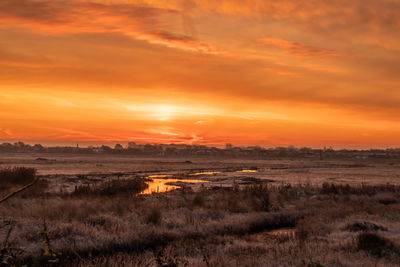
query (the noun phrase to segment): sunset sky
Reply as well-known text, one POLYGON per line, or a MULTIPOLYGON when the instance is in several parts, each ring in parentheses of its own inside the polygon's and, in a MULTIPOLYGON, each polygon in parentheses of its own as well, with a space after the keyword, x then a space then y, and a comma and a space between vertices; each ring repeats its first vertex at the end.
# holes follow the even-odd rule
POLYGON ((270 0, 63 0, 0 0, 0 141, 16 141, 64 143, 70 142, 125 143, 129 141, 154 143, 221 144, 276 146, 292 145, 317 147, 330 146, 338 148, 400 147, 400 0, 312 0, 308 1, 270 0))

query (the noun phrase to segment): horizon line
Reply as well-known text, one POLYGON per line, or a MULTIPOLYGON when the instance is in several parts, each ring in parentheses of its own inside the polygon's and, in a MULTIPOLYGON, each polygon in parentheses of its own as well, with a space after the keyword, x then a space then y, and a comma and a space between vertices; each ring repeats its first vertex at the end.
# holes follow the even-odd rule
POLYGON ((9 143, 13 144, 21 142, 27 145, 33 146, 37 144, 41 145, 48 148, 53 147, 72 147, 87 148, 99 146, 114 146, 118 144, 127 146, 130 143, 135 143, 138 145, 176 145, 197 146, 201 146, 221 148, 225 148, 228 144, 233 147, 237 147, 241 148, 246 147, 258 147, 266 149, 283 147, 286 148, 299 148, 322 149, 345 150, 377 150, 400 149, 400 146, 380 146, 382 147, 353 146, 349 145, 340 147, 332 145, 311 146, 304 144, 305 145, 283 144, 272 144, 268 145, 256 144, 249 144, 237 145, 233 143, 228 142, 224 143, 196 143, 174 142, 159 143, 155 142, 131 141, 120 141, 116 140, 104 141, 76 140, 41 140, 19 139, 0 139, 0 144, 9 143))

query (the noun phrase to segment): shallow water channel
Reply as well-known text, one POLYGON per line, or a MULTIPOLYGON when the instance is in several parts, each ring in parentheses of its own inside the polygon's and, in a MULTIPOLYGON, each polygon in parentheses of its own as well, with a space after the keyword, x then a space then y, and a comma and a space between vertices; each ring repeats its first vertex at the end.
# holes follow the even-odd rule
POLYGON ((204 183, 209 182, 204 180, 190 179, 183 179, 167 178, 170 176, 153 175, 155 176, 150 176, 146 177, 152 180, 145 183, 149 186, 139 194, 144 194, 161 193, 171 191, 183 187, 179 185, 171 185, 171 183, 186 183, 191 184, 200 183, 204 183), (164 179, 159 179, 162 177, 164 179))
MULTIPOLYGON (((161 193, 171 191, 180 188, 185 184, 193 184, 211 182, 206 180, 194 179, 179 179, 173 178, 173 174, 156 174, 154 175, 150 175, 145 178, 152 180, 146 182, 148 188, 142 191, 140 194, 144 194, 161 193)), ((203 171, 191 173, 188 173, 189 176, 211 176, 218 175, 224 173, 221 171, 213 171, 203 171)), ((234 171, 232 172, 241 173, 253 173, 258 172, 257 170, 247 169, 241 169, 243 170, 234 171)))

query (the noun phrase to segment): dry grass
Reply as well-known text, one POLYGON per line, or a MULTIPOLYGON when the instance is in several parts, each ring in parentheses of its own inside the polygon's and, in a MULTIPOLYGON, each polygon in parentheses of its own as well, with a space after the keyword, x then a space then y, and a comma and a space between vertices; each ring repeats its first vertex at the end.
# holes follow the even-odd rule
POLYGON ((28 184, 32 182, 35 178, 36 176, 36 169, 32 168, 18 167, 3 167, 5 168, 0 168, 0 190, 3 190, 8 189, 11 187, 19 186, 28 184))
POLYGON ((146 195, 135 195, 143 187, 143 180, 139 179, 111 181, 94 185, 77 187, 72 193, 49 194, 18 196, 0 206, 0 240, 5 239, 11 224, 13 229, 3 249, 3 259, 7 258, 7 263, 35 265, 40 266, 54 264, 65 266, 240 266, 372 266, 380 265, 396 266, 398 259, 398 243, 400 239, 400 191, 398 186, 384 185, 379 186, 326 184, 322 186, 300 185, 276 185, 264 184, 226 188, 202 189, 197 192, 185 189, 162 194, 146 195), (272 235, 268 232, 275 229, 292 229, 292 234, 272 235), (9 247, 17 248, 22 254, 14 255, 9 247), (378 252, 370 248, 379 247, 378 252), (390 197, 391 201, 381 201, 390 197), (44 232, 44 219, 47 227, 44 232))
MULTIPOLYGON (((0 194, 5 195, 28 184, 32 182, 36 179, 36 169, 32 168, 20 167, 5 167, 0 169, 0 194)), ((27 189, 21 193, 19 193, 18 197, 26 198, 42 196, 49 184, 47 180, 40 179, 32 186, 27 189)))
POLYGON ((142 191, 147 188, 147 186, 144 179, 138 178, 134 178, 132 179, 124 179, 112 180, 104 182, 98 185, 93 185, 89 184, 76 186, 74 191, 68 195, 79 197, 102 196, 106 197, 124 194, 136 194, 142 191))

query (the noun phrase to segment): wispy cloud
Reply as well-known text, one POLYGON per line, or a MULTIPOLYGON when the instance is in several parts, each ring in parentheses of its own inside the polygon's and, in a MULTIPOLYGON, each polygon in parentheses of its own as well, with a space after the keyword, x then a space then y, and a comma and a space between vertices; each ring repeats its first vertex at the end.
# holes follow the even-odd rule
POLYGON ((11 130, 9 129, 4 129, 0 128, 0 138, 11 138, 12 136, 11 130))
POLYGON ((176 10, 136 5, 134 4, 109 4, 93 3, 81 1, 56 1, 44 0, 40 1, 26 0, 17 1, 11 0, 2 0, 0 3, 0 27, 22 27, 44 34, 57 34, 104 33, 118 33, 137 40, 142 40, 152 44, 188 51, 211 54, 217 54, 218 50, 215 46, 206 42, 197 40, 193 37, 180 34, 171 33, 163 19, 164 16, 174 16, 178 18, 182 17, 182 13, 176 10))
POLYGON ((5 135, 7 129, 11 130, 14 138, 82 139, 114 140, 133 137, 155 141, 170 140, 190 142, 202 138, 202 142, 232 140, 255 143, 270 134, 275 140, 291 140, 290 136, 295 130, 297 140, 310 138, 317 143, 337 135, 357 141, 362 132, 367 132, 377 140, 386 140, 398 144, 400 97, 398 92, 400 67, 399 0, 312 0, 308 1, 234 0, 0 0, 0 135, 5 135), (385 132, 377 120, 386 125, 385 132), (114 104, 108 101, 114 98, 118 100, 114 104), (159 129, 159 133, 148 130, 159 129))
POLYGON ((211 54, 219 54, 221 53, 217 47, 213 45, 203 42, 196 41, 195 39, 185 36, 180 36, 174 35, 164 32, 158 33, 140 33, 135 35, 135 38, 139 40, 144 40, 152 44, 156 44, 163 45, 170 48, 178 48, 184 50, 204 53, 211 54))
POLYGON ((284 50, 288 54, 297 55, 295 56, 311 57, 315 56, 320 57, 335 56, 339 56, 339 53, 335 52, 336 51, 320 48, 318 48, 295 42, 290 42, 282 39, 276 38, 269 38, 261 38, 258 40, 260 44, 270 47, 273 47, 284 50))

